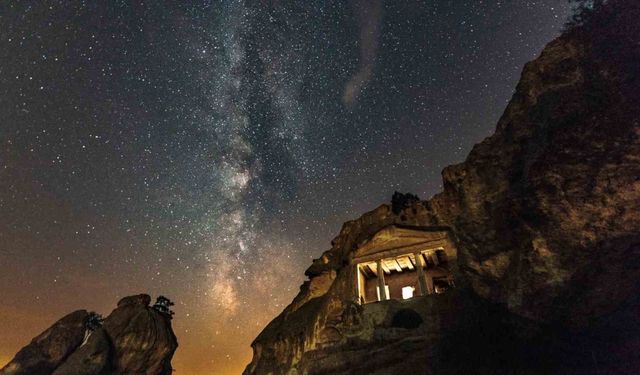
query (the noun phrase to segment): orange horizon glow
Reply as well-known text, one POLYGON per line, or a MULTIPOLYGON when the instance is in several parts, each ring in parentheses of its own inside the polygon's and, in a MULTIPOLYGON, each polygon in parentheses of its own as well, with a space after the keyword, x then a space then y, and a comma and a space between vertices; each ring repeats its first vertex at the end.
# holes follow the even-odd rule
POLYGON ((49 276, 37 270, 45 265, 34 259, 29 266, 23 267, 0 260, 1 265, 8 264, 12 270, 23 270, 12 273, 13 283, 5 283, 9 274, 0 275, 0 285, 13 287, 3 288, 4 303, 0 305, 0 321, 11 323, 0 326, 0 368, 5 366, 21 348, 29 344, 31 340, 64 316, 79 309, 84 309, 108 316, 122 297, 142 293, 150 294, 154 298, 161 294, 166 295, 177 304, 172 308, 176 314, 171 324, 179 345, 171 363, 176 374, 197 375, 226 375, 241 374, 252 358, 251 342, 259 333, 294 297, 302 281, 300 266, 284 262, 269 267, 279 272, 263 275, 257 280, 247 280, 250 287, 243 289, 235 285, 236 308, 232 309, 227 306, 229 296, 218 299, 213 291, 229 288, 210 288, 207 300, 195 298, 195 294, 186 292, 187 285, 158 286, 157 282, 124 272, 117 281, 103 282, 95 275, 79 270, 61 274, 47 291, 43 287, 51 282, 49 276), (278 285, 278 293, 273 295, 265 291, 271 285, 278 285), (265 285, 256 286, 260 282, 265 285))
MULTIPOLYGON (((264 316, 260 319, 263 323, 253 329, 229 334, 221 340, 225 342, 224 348, 212 347, 212 342, 220 342, 219 334, 212 332, 210 337, 206 334, 199 334, 191 331, 198 323, 185 321, 178 316, 172 323, 179 345, 173 358, 172 365, 175 374, 202 375, 234 375, 241 374, 245 367, 250 363, 252 356, 252 349, 248 344, 262 329, 272 317, 264 316), (225 352, 221 356, 219 352, 225 352)), ((9 339, 0 341, 0 368, 6 366, 20 349, 29 344, 32 339, 48 328, 63 315, 50 320, 35 315, 27 314, 10 326, 12 333, 5 335, 7 326, 2 330, 2 337, 9 339)), ((15 318, 17 311, 0 310, 0 317, 4 319, 11 316, 15 318)))

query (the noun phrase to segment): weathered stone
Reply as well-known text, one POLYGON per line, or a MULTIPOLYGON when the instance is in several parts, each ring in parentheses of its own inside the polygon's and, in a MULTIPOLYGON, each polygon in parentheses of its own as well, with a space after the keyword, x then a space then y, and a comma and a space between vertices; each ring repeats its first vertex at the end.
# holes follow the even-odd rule
POLYGON ((177 347, 177 340, 171 328, 171 319, 149 307, 150 297, 144 294, 138 296, 128 297, 120 301, 118 307, 104 320, 104 328, 112 342, 114 349, 114 356, 113 365, 115 374, 171 374, 170 361, 177 347))
POLYGON ((30 344, 25 347, 18 352, 12 361, 7 364, 4 368, 0 370, 0 375, 45 375, 50 374, 81 344, 84 337, 85 330, 84 323, 89 313, 84 310, 78 310, 64 317, 55 323, 48 329, 32 340, 30 344))
POLYGON ((91 333, 86 342, 73 352, 51 375, 105 375, 112 374, 110 359, 112 354, 112 346, 109 338, 103 329, 98 329, 91 333))
POLYGON ((148 307, 151 301, 151 297, 146 294, 138 294, 140 295, 128 296, 123 298, 118 302, 117 307, 131 306, 135 306, 148 307))
POLYGON ((91 332, 86 327, 85 323, 90 314, 83 310, 69 314, 33 340, 29 345, 22 349, 8 365, 0 371, 1 375, 144 375, 170 375, 172 370, 170 361, 177 347, 177 341, 171 327, 171 317, 161 313, 149 307, 150 297, 144 294, 122 298, 117 307, 104 321, 103 327, 91 332))

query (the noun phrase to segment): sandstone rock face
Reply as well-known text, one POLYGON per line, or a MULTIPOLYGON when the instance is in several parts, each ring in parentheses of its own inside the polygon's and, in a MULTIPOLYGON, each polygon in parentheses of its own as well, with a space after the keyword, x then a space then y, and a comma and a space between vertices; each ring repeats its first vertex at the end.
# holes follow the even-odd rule
POLYGON ((33 340, 30 344, 21 350, 9 364, 0 371, 0 375, 89 375, 126 374, 167 375, 172 373, 170 361, 177 347, 177 340, 171 328, 171 318, 149 307, 150 297, 144 294, 124 298, 118 303, 118 307, 106 318, 102 327, 92 332, 86 337, 85 323, 89 314, 83 310, 69 314, 33 340))
POLYGON ((149 308, 150 297, 146 295, 128 297, 120 301, 117 308, 105 319, 104 328, 113 343, 114 351, 114 373, 121 374, 171 374, 171 368, 170 361, 177 347, 177 340, 171 328, 169 317, 149 308))
POLYGON ((254 357, 244 374, 396 374, 410 371, 419 374, 507 373, 530 374, 633 374, 639 365, 640 267, 640 37, 640 4, 622 0, 609 2, 614 11, 591 26, 572 29, 546 47, 539 58, 526 65, 515 94, 499 122, 495 134, 475 146, 465 161, 443 170, 444 191, 431 199, 394 210, 385 204, 344 225, 330 248, 305 271, 308 278, 291 304, 253 341, 254 357), (456 288, 452 293, 361 306, 353 298, 352 254, 378 232, 391 225, 445 229, 457 248, 456 288), (415 330, 392 326, 399 309, 408 306, 425 321, 415 330), (620 3, 627 7, 624 12, 615 12, 620 3))
POLYGON ((101 328, 92 333, 85 344, 81 346, 76 350, 54 371, 52 375, 106 375, 112 373, 111 358, 113 352, 111 342, 105 331, 101 328))
POLYGON ((590 318, 612 311, 629 296, 640 278, 640 269, 628 266, 640 260, 638 241, 640 194, 640 117, 632 98, 619 95, 621 83, 609 78, 605 66, 598 66, 589 58, 590 46, 565 36, 551 43, 537 60, 527 65, 515 95, 499 123, 495 134, 474 148, 464 163, 446 168, 443 173, 445 191, 429 202, 439 223, 450 225, 458 236, 458 245, 464 259, 463 265, 474 290, 481 296, 507 305, 510 310, 534 320, 557 321, 585 324, 590 318))
POLYGON ((51 374, 81 343, 84 337, 85 331, 84 322, 89 313, 83 309, 72 313, 64 317, 55 323, 48 329, 32 340, 32 342, 18 352, 13 360, 0 371, 1 375, 40 375, 51 374))

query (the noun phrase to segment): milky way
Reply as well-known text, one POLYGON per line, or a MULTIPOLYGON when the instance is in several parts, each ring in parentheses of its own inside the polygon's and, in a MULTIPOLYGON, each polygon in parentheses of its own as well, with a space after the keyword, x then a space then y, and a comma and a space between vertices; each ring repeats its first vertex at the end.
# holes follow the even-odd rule
POLYGON ((0 362, 4 362, 31 338, 72 309, 86 308, 107 314, 121 296, 143 292, 167 295, 176 302, 174 325, 180 344, 174 363, 181 374, 231 374, 240 372, 250 357, 250 341, 295 295, 312 258, 320 256, 344 222, 389 200, 394 190, 410 191, 426 198, 441 189, 439 173, 444 166, 461 161, 473 145, 490 134, 513 91, 524 63, 533 58, 561 29, 569 11, 567 4, 555 0, 474 2, 440 1, 406 2, 352 0, 291 2, 207 1, 179 5, 131 2, 6 2, 0 6, 0 290, 0 320, 14 323, 0 327, 0 362))

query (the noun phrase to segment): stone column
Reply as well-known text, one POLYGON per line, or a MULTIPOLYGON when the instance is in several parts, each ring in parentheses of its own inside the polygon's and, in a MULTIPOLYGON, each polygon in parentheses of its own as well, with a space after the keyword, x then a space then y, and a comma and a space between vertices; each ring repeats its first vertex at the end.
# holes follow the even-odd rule
POLYGON ((384 271, 382 267, 382 260, 377 260, 376 265, 377 265, 378 277, 378 285, 380 297, 380 301, 388 300, 390 296, 387 296, 385 285, 385 280, 384 271))
POLYGON ((433 262, 435 266, 437 266, 439 265, 439 261, 436 253, 434 252, 430 254, 430 257, 433 262))
POLYGON ((426 277, 427 289, 430 295, 431 294, 435 293, 433 282, 433 278, 429 275, 427 273, 426 277))
POLYGON ((423 260, 421 253, 415 253, 414 256, 416 260, 416 267, 418 275, 419 287, 419 295, 426 295, 431 293, 430 289, 428 288, 427 279, 425 275, 423 260))
POLYGON ((357 263, 354 267, 354 271, 356 287, 355 297, 354 300, 357 301, 357 304, 361 304, 361 294, 362 296, 363 292, 361 289, 361 274, 360 267, 357 263))

